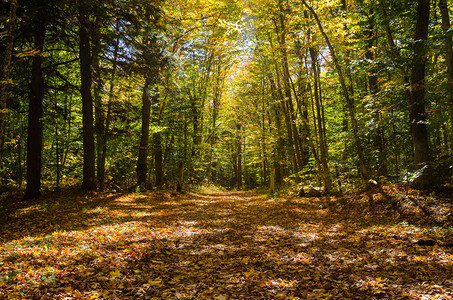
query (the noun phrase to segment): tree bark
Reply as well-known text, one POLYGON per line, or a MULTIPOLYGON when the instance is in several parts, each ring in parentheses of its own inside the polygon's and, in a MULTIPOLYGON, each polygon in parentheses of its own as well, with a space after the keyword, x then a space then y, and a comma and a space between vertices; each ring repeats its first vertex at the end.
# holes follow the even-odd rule
POLYGON ((301 51, 302 49, 301 43, 296 36, 295 47, 299 62, 299 68, 300 74, 299 74, 297 82, 299 93, 297 93, 294 83, 291 80, 294 95, 296 99, 297 107, 302 123, 299 128, 299 135, 302 166, 304 166, 309 162, 310 154, 310 144, 309 140, 310 136, 309 115, 309 107, 307 94, 309 94, 308 83, 304 81, 305 79, 304 75, 302 75, 304 72, 304 56, 301 51))
POLYGON ((262 131, 261 138, 261 142, 262 164, 262 183, 263 185, 267 185, 267 181, 268 171, 267 172, 268 166, 267 146, 266 139, 266 125, 265 121, 266 103, 266 94, 264 82, 262 82, 262 93, 261 98, 262 96, 261 119, 261 127, 262 131))
POLYGON ((201 143, 199 128, 199 112, 196 94, 195 90, 193 94, 191 92, 189 88, 188 92, 190 101, 191 109, 192 125, 193 129, 192 138, 192 149, 191 154, 192 158, 194 158, 198 157, 199 153, 199 146, 201 143))
POLYGON ((46 20, 45 16, 41 15, 36 22, 34 30, 34 46, 38 53, 33 57, 32 68, 30 99, 28 117, 27 151, 26 178, 27 181, 24 199, 36 199, 40 197, 41 178, 42 166, 43 132, 43 125, 42 121, 43 115, 43 102, 45 91, 42 63, 43 56, 41 54, 44 44, 46 29, 46 20))
POLYGON ((92 27, 93 33, 93 49, 92 54, 93 76, 93 84, 94 82, 93 94, 95 114, 96 154, 96 179, 99 190, 104 190, 105 166, 105 157, 103 157, 103 150, 105 142, 105 138, 104 134, 105 130, 105 118, 104 109, 102 101, 102 86, 101 73, 100 60, 99 58, 101 50, 100 32, 97 27, 98 24, 94 23, 92 27))
POLYGON ((16 15, 18 4, 17 0, 12 0, 10 5, 9 20, 7 35, 6 40, 6 44, 2 68, 2 72, 0 80, 0 165, 2 164, 3 154, 3 148, 5 137, 5 117, 7 110, 8 87, 11 83, 10 76, 10 70, 12 53, 14 42, 14 37, 16 21, 17 18, 16 15))
MULTIPOLYGON (((275 102, 278 103, 284 116, 285 124, 287 129, 287 133, 289 144, 289 150, 290 150, 293 173, 298 173, 298 167, 295 149, 294 148, 293 134, 292 130, 291 119, 288 110, 284 94, 283 95, 282 89, 281 78, 278 64, 275 62, 275 72, 276 82, 272 77, 270 78, 271 90, 275 102)), ((274 20, 275 29, 277 36, 279 44, 281 43, 280 38, 280 32, 276 21, 274 20)), ((273 44, 272 38, 273 37, 269 36, 269 42, 272 48, 274 47, 273 44)), ((282 144, 283 142, 283 138, 281 135, 279 139, 282 144)), ((278 115, 279 111, 276 105, 276 115, 278 115)), ((277 176, 282 175, 278 174, 279 168, 277 170, 277 176)))
POLYGON ((81 189, 84 190, 96 190, 95 171, 95 148, 93 107, 92 86, 92 72, 91 49, 89 31, 89 19, 88 14, 83 7, 79 7, 79 39, 80 41, 79 50, 81 81, 82 111, 83 137, 83 151, 84 155, 83 162, 83 179, 81 189))
MULTIPOLYGON (((273 151, 274 152, 272 165, 275 169, 275 183, 278 187, 282 182, 283 173, 281 161, 283 160, 284 154, 284 142, 283 137, 284 135, 282 127, 280 105, 278 105, 280 101, 277 91, 277 87, 271 75, 269 75, 269 81, 272 98, 273 102, 272 105, 273 111, 275 115, 275 124, 277 128, 277 136, 278 136, 276 144, 273 151)), ((271 123, 271 119, 269 116, 269 123, 271 123)), ((272 125, 268 127, 272 130, 272 125)))
POLYGON ((414 38, 414 56, 411 74, 411 96, 409 105, 410 121, 411 125, 414 150, 414 161, 416 170, 421 171, 421 175, 415 180, 414 185, 421 188, 426 188, 432 185, 432 176, 430 176, 430 168, 428 165, 430 162, 430 153, 429 148, 425 106, 425 81, 426 59, 426 47, 425 42, 428 36, 428 32, 430 8, 430 0, 418 0, 416 28, 414 38))
POLYGON ((318 61, 317 57, 318 55, 314 48, 310 46, 309 50, 311 59, 312 69, 313 69, 314 91, 314 97, 316 106, 317 120, 318 122, 317 126, 319 133, 320 157, 320 161, 322 168, 322 172, 321 176, 323 180, 324 187, 326 192, 330 192, 332 183, 330 172, 328 165, 328 159, 327 142, 325 138, 325 132, 323 124, 323 115, 321 111, 322 107, 321 99, 318 86, 319 84, 319 72, 318 61))
POLYGON ((237 187, 240 188, 242 187, 242 125, 240 122, 236 122, 237 132, 237 180, 237 187))
POLYGON ((450 152, 451 160, 453 163, 453 46, 452 35, 448 32, 451 26, 450 21, 448 9, 447 2, 446 0, 439 0, 439 4, 438 2, 442 20, 442 28, 445 34, 445 39, 444 43, 445 49, 445 55, 447 70, 447 86, 449 99, 448 99, 450 119, 451 126, 450 133, 451 137, 450 144, 451 149, 450 152))
POLYGON ((279 3, 279 26, 275 25, 280 48, 282 59, 283 77, 284 99, 283 103, 287 117, 288 126, 290 126, 290 130, 288 132, 291 136, 292 143, 289 145, 293 148, 295 159, 294 172, 297 173, 303 168, 302 158, 300 146, 300 141, 298 131, 296 124, 296 115, 294 110, 293 101, 291 90, 291 81, 289 69, 287 50, 286 41, 286 32, 285 15, 283 5, 281 1, 279 3))
POLYGON ((152 79, 150 74, 146 74, 142 97, 142 117, 141 134, 139 151, 136 170, 137 174, 137 186, 146 185, 147 180, 148 166, 147 162, 149 142, 149 136, 150 118, 151 112, 150 87, 152 84, 152 79))
MULTIPOLYGON (((153 134, 154 157, 155 179, 155 183, 157 187, 161 187, 164 182, 164 172, 163 167, 164 165, 163 158, 162 139, 160 131, 153 134)), ((153 122, 156 126, 160 126, 160 118, 159 99, 157 87, 154 87, 154 94, 152 98, 153 100, 153 122)), ((153 75, 157 79, 158 74, 158 70, 156 69, 153 75)))
MULTIPOLYGON (((100 144, 98 150, 102 153, 98 153, 97 170, 97 175, 98 187, 101 191, 104 190, 105 180, 105 166, 107 151, 107 145, 109 137, 110 131, 110 127, 112 107, 113 100, 114 94, 114 90, 117 68, 118 61, 119 41, 117 38, 115 46, 113 57, 112 67, 108 97, 107 104, 107 112, 104 118, 104 109, 100 110, 101 115, 100 116, 100 126, 99 131, 104 130, 100 132, 99 141, 100 144)), ((102 107, 102 103, 100 103, 100 107, 102 107)))

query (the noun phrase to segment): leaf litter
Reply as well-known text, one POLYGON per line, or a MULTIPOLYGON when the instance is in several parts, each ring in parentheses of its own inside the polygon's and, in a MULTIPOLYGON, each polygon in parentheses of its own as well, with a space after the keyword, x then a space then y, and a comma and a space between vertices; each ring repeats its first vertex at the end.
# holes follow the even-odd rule
POLYGON ((282 197, 270 198, 251 192, 221 192, 208 194, 194 193, 177 194, 165 191, 138 194, 80 193, 62 192, 45 195, 40 201, 30 203, 15 199, 2 204, 6 208, 0 216, 0 299, 364 299, 453 299, 453 268, 451 200, 420 195, 414 190, 405 195, 395 186, 387 186, 382 189, 345 197, 313 198, 282 197))

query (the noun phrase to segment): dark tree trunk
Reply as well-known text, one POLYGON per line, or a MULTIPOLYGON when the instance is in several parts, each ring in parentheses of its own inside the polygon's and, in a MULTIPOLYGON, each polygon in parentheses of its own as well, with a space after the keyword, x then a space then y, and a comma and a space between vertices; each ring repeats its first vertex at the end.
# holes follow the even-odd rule
POLYGON ((442 28, 445 34, 445 56, 447 68, 447 87, 449 95, 449 105, 450 121, 451 125, 450 134, 451 135, 450 140, 451 153, 450 156, 453 163, 453 46, 452 35, 448 32, 451 26, 450 21, 448 9, 447 2, 446 0, 439 0, 439 6, 441 14, 442 20, 442 28))
POLYGON ((297 103, 297 107, 302 123, 299 128, 299 141, 300 146, 302 167, 306 166, 308 164, 310 156, 310 144, 309 139, 310 135, 309 116, 309 106, 307 94, 309 94, 308 85, 305 81, 304 75, 302 75, 304 72, 304 56, 302 52, 302 48, 300 40, 299 41, 297 37, 295 43, 296 52, 299 62, 299 67, 300 73, 297 82, 299 93, 297 93, 294 83, 291 80, 294 95, 297 103))
POLYGON ((147 160, 148 156, 149 138, 149 131, 151 111, 150 88, 152 81, 151 77, 148 73, 145 77, 145 83, 143 88, 142 103, 142 116, 141 135, 139 151, 136 170, 137 174, 137 186, 146 185, 148 169, 147 160))
POLYGON ((164 184, 163 155, 162 142, 161 133, 159 132, 153 134, 154 153, 154 157, 155 179, 155 183, 156 187, 160 187, 164 184))
POLYGON ((238 188, 242 188, 242 154, 242 124, 238 122, 236 123, 237 131, 237 176, 236 183, 238 188))
POLYGON ((102 90, 101 69, 99 56, 101 51, 100 34, 95 22, 92 27, 93 29, 93 49, 92 54, 93 76, 93 80, 94 86, 93 91, 93 95, 95 107, 95 122, 96 144, 96 178, 99 190, 104 190, 105 166, 105 157, 103 157, 103 150, 105 142, 105 138, 104 134, 105 130, 105 118, 104 109, 102 101, 102 90))
POLYGON ((5 132, 5 121, 8 93, 8 88, 9 84, 11 84, 9 76, 10 76, 10 67, 13 48, 14 42, 14 36, 16 21, 16 13, 18 5, 17 0, 12 0, 10 5, 9 20, 7 35, 6 40, 6 44, 3 61, 2 70, 0 81, 0 166, 1 166, 3 155, 3 148, 5 132))
POLYGON ((178 173, 178 178, 177 189, 176 187, 177 192, 182 192, 184 184, 184 162, 179 162, 178 173))
MULTIPOLYGON (((163 168, 164 164, 164 158, 162 146, 162 139, 160 131, 153 134, 154 157, 155 179, 155 183, 157 187, 161 187, 164 182, 164 172, 163 168)), ((156 86, 154 89, 154 94, 152 98, 153 106, 153 122, 156 126, 160 126, 160 110, 158 90, 156 86)), ((156 68, 153 73, 153 74, 157 83, 158 71, 156 68)))
MULTIPOLYGON (((42 65, 42 55, 36 55, 33 57, 32 68, 30 99, 28 117, 27 153, 27 184, 24 199, 36 199, 41 195, 40 190, 41 182, 42 160, 43 130, 43 125, 42 121, 43 113, 43 100, 45 92, 45 88, 42 65)), ((37 51, 42 51, 45 38, 46 26, 46 18, 42 15, 35 24, 34 35, 34 46, 37 51)))
POLYGON ((201 142, 201 137, 199 127, 199 110, 197 106, 198 105, 197 100, 196 94, 195 90, 192 96, 190 89, 188 92, 189 94, 191 109, 192 124, 193 128, 192 149, 192 158, 194 158, 198 157, 199 153, 199 149, 198 149, 201 142))
MULTIPOLYGON (((99 188, 102 190, 104 189, 105 173, 105 166, 107 149, 107 145, 109 137, 110 131, 110 124, 111 120, 112 106, 114 94, 114 90, 116 74, 119 46, 119 41, 117 38, 115 45, 114 55, 113 60, 111 77, 110 81, 110 85, 107 103, 107 111, 105 119, 105 123, 103 127, 104 131, 102 134, 102 153, 100 157, 100 162, 98 162, 98 181, 100 184, 99 188)), ((118 29, 118 23, 117 26, 118 29)))
POLYGON ((81 188, 83 190, 96 190, 95 171, 95 149, 94 126, 93 106, 92 87, 92 70, 91 51, 89 31, 89 22, 88 13, 83 8, 79 7, 79 39, 80 41, 79 50, 81 81, 82 111, 83 137, 83 151, 84 155, 83 162, 83 180, 81 188))
POLYGON ((424 170, 420 176, 415 180, 415 186, 425 188, 432 184, 429 167, 430 160, 430 156, 428 140, 428 133, 427 129, 425 105, 425 81, 426 59, 426 47, 425 42, 428 36, 428 32, 430 8, 430 0, 418 0, 416 28, 414 38, 414 55, 413 64, 411 72, 411 96, 409 106, 410 120, 414 150, 414 161, 416 170, 424 170))

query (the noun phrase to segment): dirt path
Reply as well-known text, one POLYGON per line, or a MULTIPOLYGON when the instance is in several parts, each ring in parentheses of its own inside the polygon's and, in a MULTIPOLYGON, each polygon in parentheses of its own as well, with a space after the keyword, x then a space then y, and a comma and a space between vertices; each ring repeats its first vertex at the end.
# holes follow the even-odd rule
POLYGON ((386 219, 373 217, 361 219, 326 206, 325 200, 315 198, 291 199, 271 199, 248 192, 227 192, 207 194, 175 194, 160 192, 138 195, 52 195, 33 205, 17 207, 1 219, 0 274, 0 298, 85 299, 342 299, 453 299, 453 248, 438 246, 419 246, 413 242, 434 237, 440 240, 449 230, 438 228, 422 228, 405 223, 393 224, 386 219))

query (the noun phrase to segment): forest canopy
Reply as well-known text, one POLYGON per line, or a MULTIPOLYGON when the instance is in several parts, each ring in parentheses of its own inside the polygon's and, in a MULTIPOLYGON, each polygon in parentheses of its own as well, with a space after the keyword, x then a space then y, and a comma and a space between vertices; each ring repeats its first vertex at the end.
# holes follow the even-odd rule
POLYGON ((280 187, 317 186, 328 192, 345 192, 383 181, 399 182, 427 189, 451 186, 453 151, 453 54, 450 24, 451 4, 448 0, 341 0, 321 1, 299 0, 193 0, 181 1, 141 0, 55 1, 8 0, 0 3, 0 60, 2 64, 0 100, 0 186, 1 190, 25 189, 25 199, 37 198, 43 190, 75 185, 85 190, 143 188, 209 183, 234 188, 280 187))

